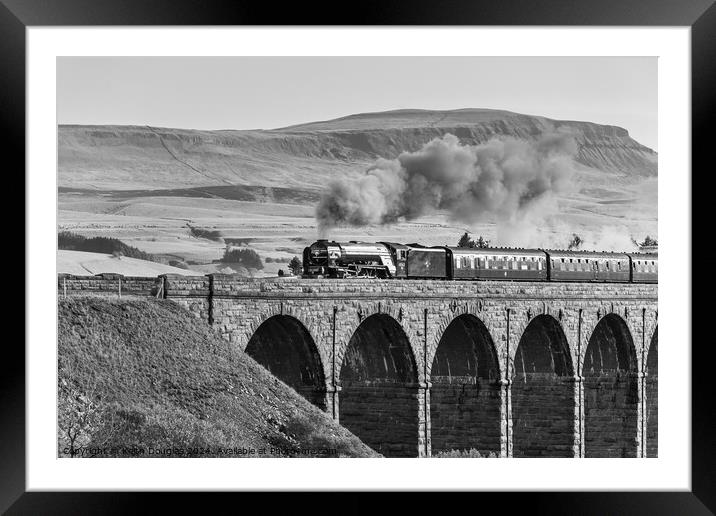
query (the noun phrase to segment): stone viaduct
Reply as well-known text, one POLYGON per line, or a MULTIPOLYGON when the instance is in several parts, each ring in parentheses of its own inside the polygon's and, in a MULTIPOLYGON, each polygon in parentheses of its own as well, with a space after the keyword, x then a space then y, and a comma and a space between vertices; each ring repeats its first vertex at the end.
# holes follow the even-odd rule
POLYGON ((154 279, 106 275, 58 277, 59 296, 87 294, 161 297, 184 305, 192 314, 210 324, 227 339, 385 456, 414 457, 434 456, 454 450, 478 450, 481 454, 502 457, 651 457, 657 455, 658 420, 657 415, 657 285, 479 281, 248 279, 216 274, 199 277, 168 275, 154 279))

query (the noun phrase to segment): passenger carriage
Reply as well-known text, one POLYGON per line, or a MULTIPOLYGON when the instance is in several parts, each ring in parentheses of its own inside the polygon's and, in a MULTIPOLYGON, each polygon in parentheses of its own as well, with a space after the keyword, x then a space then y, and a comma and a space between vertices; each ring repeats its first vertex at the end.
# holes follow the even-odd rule
POLYGON ((630 282, 630 260, 628 254, 605 252, 569 251, 545 250, 548 258, 550 280, 555 281, 610 282, 630 282))
POLYGON ((547 280, 547 264, 546 255, 543 251, 536 249, 490 248, 476 248, 446 247, 448 255, 448 276, 452 279, 501 279, 533 281, 547 280))
POLYGON ((638 283, 658 283, 658 253, 630 253, 629 256, 631 260, 632 277, 632 281, 638 283))

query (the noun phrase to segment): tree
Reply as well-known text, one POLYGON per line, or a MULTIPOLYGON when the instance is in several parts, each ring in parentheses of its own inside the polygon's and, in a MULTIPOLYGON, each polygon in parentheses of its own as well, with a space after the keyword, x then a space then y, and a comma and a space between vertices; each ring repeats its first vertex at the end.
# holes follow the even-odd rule
POLYGON ((485 239, 484 239, 481 234, 476 241, 473 241, 474 245, 473 246, 481 249, 489 247, 490 243, 489 241, 485 239))
POLYGON ((567 247, 568 250, 579 249, 582 245, 584 242, 582 238, 578 235, 576 233, 572 235, 572 238, 570 242, 567 247))
POLYGON ((647 247, 658 246, 658 242, 657 239, 653 238, 649 235, 647 235, 644 240, 640 245, 640 247, 647 247))
POLYGON ((489 247, 490 242, 488 240, 484 239, 482 235, 479 236, 477 240, 471 239, 469 233, 465 232, 459 240, 457 246, 467 248, 485 248, 489 247))
POLYGON ((460 247, 474 247, 471 245, 473 242, 468 233, 469 232, 465 232, 459 240, 457 246, 460 247))
POLYGON ((293 275, 300 275, 302 271, 302 261, 296 256, 294 256, 288 264, 289 269, 293 275))

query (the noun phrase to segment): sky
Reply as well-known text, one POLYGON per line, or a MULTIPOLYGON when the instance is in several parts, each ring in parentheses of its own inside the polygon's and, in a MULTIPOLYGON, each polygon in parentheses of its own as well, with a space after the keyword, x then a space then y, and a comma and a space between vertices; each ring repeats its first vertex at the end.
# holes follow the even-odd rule
POLYGON ((368 112, 410 108, 440 110, 468 108, 493 108, 557 119, 586 121, 623 127, 640 143, 657 150, 657 59, 653 57, 58 57, 57 62, 57 118, 59 124, 142 125, 191 129, 270 129, 368 112))

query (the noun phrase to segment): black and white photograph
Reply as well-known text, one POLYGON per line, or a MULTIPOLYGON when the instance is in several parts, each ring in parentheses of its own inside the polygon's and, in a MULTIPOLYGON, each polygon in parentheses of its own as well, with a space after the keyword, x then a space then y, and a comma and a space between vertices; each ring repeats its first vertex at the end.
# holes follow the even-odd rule
POLYGON ((58 56, 56 61, 57 157, 57 458, 85 458, 639 458, 659 458, 658 309, 659 220, 658 58, 649 56, 58 56))
POLYGON ((399 4, 390 0, 346 12, 316 3, 265 7, 245 2, 137 0, 0 0, 1 109, 6 179, 24 178, 24 187, 5 186, 10 199, 25 194, 24 299, 15 295, 16 269, 7 268, 8 301, 25 309, 25 347, 9 338, 3 358, 0 511, 15 514, 127 513, 139 510, 153 497, 169 511, 191 507, 187 491, 197 493, 204 513, 211 493, 238 494, 228 504, 244 508, 254 490, 273 507, 282 492, 300 492, 341 493, 337 511, 365 512, 362 491, 466 492, 513 509, 524 502, 531 512, 556 514, 706 514, 713 508, 709 343, 694 337, 693 323, 708 321, 708 303, 696 299, 708 281, 708 213, 710 188, 692 182, 712 169, 715 0, 644 4, 630 0, 527 5, 520 1, 399 4))

